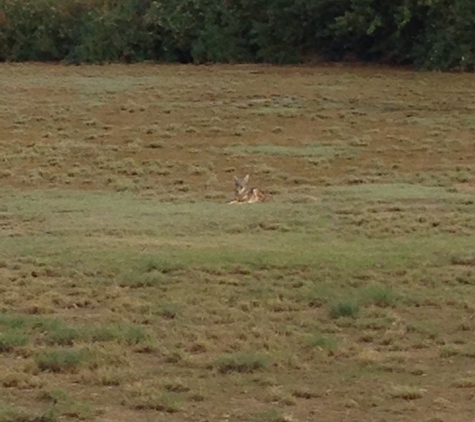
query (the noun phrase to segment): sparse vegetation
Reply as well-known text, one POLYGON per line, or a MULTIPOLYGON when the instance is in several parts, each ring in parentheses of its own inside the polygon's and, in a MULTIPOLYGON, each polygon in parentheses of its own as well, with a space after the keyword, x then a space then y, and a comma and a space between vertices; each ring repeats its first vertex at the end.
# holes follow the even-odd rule
POLYGON ((59 349, 40 353, 36 355, 35 360, 39 370, 44 371, 60 373, 77 372, 80 366, 84 364, 89 356, 88 350, 80 349, 65 350, 59 349))
POLYGON ((98 412, 93 409, 88 403, 74 400, 66 392, 61 390, 54 389, 52 390, 48 390, 41 392, 38 398, 48 404, 45 414, 41 416, 40 420, 49 421, 54 422, 52 421, 60 420, 65 417, 72 418, 85 421, 94 419, 98 412))
POLYGON ((128 397, 125 401, 125 404, 137 410, 154 410, 162 412, 173 413, 179 412, 182 406, 180 396, 175 393, 167 391, 162 391, 156 386, 143 384, 139 382, 135 384, 127 387, 128 397))
POLYGON ((413 400, 423 398, 425 390, 419 387, 400 385, 402 386, 393 386, 390 393, 393 398, 398 398, 406 400, 413 400))
POLYGON ((268 366, 269 360, 266 356, 258 355, 253 353, 241 352, 230 354, 228 354, 221 357, 216 361, 216 366, 219 372, 223 373, 223 374, 232 372, 245 373, 252 373, 268 366))
POLYGON ((362 302, 365 304, 372 304, 381 307, 386 307, 393 306, 396 302, 397 298, 396 294, 392 288, 380 285, 371 285, 366 288, 362 293, 362 302))
POLYGON ((11 352, 15 347, 23 346, 27 344, 29 339, 24 333, 19 330, 9 330, 4 333, 0 335, 0 352, 11 352))
POLYGON ((329 309, 329 313, 331 317, 335 319, 342 317, 352 317, 352 318, 356 317, 359 311, 359 308, 357 304, 350 301, 340 301, 342 302, 337 302, 331 305, 329 309))
POLYGON ((310 336, 307 341, 310 346, 320 348, 330 353, 334 353, 337 350, 338 346, 337 342, 333 337, 321 335, 322 334, 315 334, 311 336, 310 336))
POLYGON ((271 409, 263 411, 257 412, 247 416, 248 420, 252 422, 290 422, 291 420, 283 415, 283 412, 277 409, 271 409))
MULTIPOLYGON (((16 407, 4 402, 0 401, 0 421, 5 422, 34 422, 41 417, 31 414, 20 408, 16 407)), ((43 419, 47 421, 49 419, 43 419)))
POLYGON ((0 108, 0 421, 129 420, 289 421, 327 420, 473 420, 473 361, 475 223, 473 125, 473 79, 463 74, 413 73, 407 70, 341 66, 309 67, 224 66, 198 67, 159 65, 65 67, 33 64, 0 65, 0 108), (233 195, 233 175, 249 174, 254 185, 272 194, 272 202, 251 206, 228 207, 233 195))

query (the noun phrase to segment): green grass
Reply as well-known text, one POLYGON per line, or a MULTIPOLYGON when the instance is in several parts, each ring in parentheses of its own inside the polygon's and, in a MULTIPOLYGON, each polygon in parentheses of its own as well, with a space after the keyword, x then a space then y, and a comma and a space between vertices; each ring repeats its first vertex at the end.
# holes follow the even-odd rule
POLYGON ((361 296, 361 300, 363 304, 372 304, 381 307, 387 307, 394 306, 398 298, 397 294, 395 292, 392 288, 381 285, 372 285, 367 287, 362 291, 361 296))
POLYGON ((93 420, 98 413, 89 403, 75 400, 69 396, 67 392, 57 389, 41 391, 40 398, 42 401, 46 401, 49 405, 46 410, 41 420, 50 421, 52 422, 57 420, 61 420, 65 418, 73 418, 77 420, 93 420))
POLYGON ((307 338, 307 342, 309 346, 314 347, 320 348, 331 353, 336 352, 338 348, 338 343, 336 339, 330 336, 325 336, 321 334, 317 333, 307 338))
POLYGON ((39 316, 21 315, 8 313, 0 314, 0 326, 8 327, 6 331, 0 335, 0 350, 6 352, 12 351, 15 347, 24 346, 34 339, 37 344, 43 344, 51 346, 72 346, 77 343, 88 341, 93 343, 110 342, 116 342, 127 345, 136 345, 145 343, 151 340, 151 336, 142 325, 130 323, 99 324, 79 325, 69 323, 62 319, 39 316))
POLYGON ((274 66, 76 66, 1 65, 0 75, 7 88, 0 97, 0 354, 0 383, 2 389, 0 421, 130 420, 289 421, 326 419, 423 420, 428 418, 472 420, 473 375, 466 370, 475 354, 469 335, 473 330, 474 181, 471 89, 474 81, 466 75, 419 74, 386 68, 332 66, 281 68, 274 66), (251 184, 273 195, 271 202, 254 206, 227 206, 233 195, 233 175, 251 174, 251 184))
POLYGON ((92 355, 85 349, 58 349, 40 353, 35 356, 35 361, 39 370, 41 371, 57 373, 73 373, 78 371, 81 366, 85 365, 92 355))
POLYGON ((286 418, 283 414, 281 410, 277 409, 271 409, 263 411, 248 415, 249 421, 252 422, 287 422, 291 419, 286 418))
POLYGON ((127 396, 123 403, 134 409, 141 410, 152 410, 169 413, 175 413, 180 411, 182 407, 182 399, 179 394, 167 391, 161 391, 158 387, 143 385, 139 383, 129 387, 127 396))
POLYGON ((135 345, 143 343, 150 339, 149 335, 146 331, 143 326, 128 323, 130 324, 123 324, 101 325, 91 327, 88 332, 91 341, 98 342, 116 341, 128 345, 135 345))
POLYGON ((342 317, 349 317, 354 318, 358 315, 359 311, 359 307, 356 303, 349 301, 341 301, 332 304, 329 308, 329 314, 331 318, 336 319, 342 317))
POLYGON ((29 341, 29 337, 19 330, 12 329, 0 334, 0 352, 4 353, 5 352, 10 352, 14 349, 18 347, 26 345, 29 341))
MULTIPOLYGON (((1 239, 5 256, 36 256, 61 266, 74 266, 79 270, 89 271, 108 270, 124 274, 123 285, 151 285, 161 282, 154 274, 166 274, 195 267, 228 268, 240 265, 251 269, 282 268, 309 266, 316 268, 326 265, 349 272, 374 267, 384 260, 386 268, 417 267, 420 261, 437 263, 439 253, 450 248, 452 254, 465 251, 474 241, 475 235, 458 237, 456 243, 450 234, 425 235, 387 239, 367 239, 352 235, 336 237, 330 221, 322 217, 328 212, 324 206, 278 204, 268 207, 248 207, 245 214, 225 205, 200 203, 175 205, 154 203, 123 195, 54 192, 47 195, 47 200, 34 199, 38 194, 8 196, 9 210, 20 209, 25 218, 43 219, 44 234, 30 234, 27 241, 14 237, 1 239), (260 225, 285 218, 289 230, 276 232, 261 230, 260 225), (107 233, 116 227, 128 235, 128 241, 107 233), (230 224, 243 226, 243 231, 229 233, 221 229, 230 224), (99 257, 90 246, 91 241, 103 250, 99 257), (75 226, 74 222, 82 213, 81 226, 75 226), (107 212, 107 220, 100 217, 107 212), (160 252, 151 253, 154 249, 160 252), (146 252, 138 252, 145 248, 146 252)), ((387 199, 389 188, 381 191, 387 199)), ((340 193, 334 200, 342 200, 340 193)))
POLYGON ((54 419, 43 419, 39 416, 31 414, 24 410, 17 407, 4 402, 0 400, 0 422, 35 422, 39 420, 43 420, 46 422, 54 422, 54 419))

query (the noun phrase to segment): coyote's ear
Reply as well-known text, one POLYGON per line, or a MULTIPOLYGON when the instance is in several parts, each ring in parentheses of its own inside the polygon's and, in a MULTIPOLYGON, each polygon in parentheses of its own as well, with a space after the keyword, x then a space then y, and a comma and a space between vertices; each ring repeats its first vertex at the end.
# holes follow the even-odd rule
POLYGON ((244 185, 247 185, 249 181, 250 176, 249 175, 248 173, 243 180, 244 181, 242 181, 244 185))
POLYGON ((237 186, 238 184, 239 186, 240 182, 237 176, 235 174, 234 176, 234 181, 237 186))

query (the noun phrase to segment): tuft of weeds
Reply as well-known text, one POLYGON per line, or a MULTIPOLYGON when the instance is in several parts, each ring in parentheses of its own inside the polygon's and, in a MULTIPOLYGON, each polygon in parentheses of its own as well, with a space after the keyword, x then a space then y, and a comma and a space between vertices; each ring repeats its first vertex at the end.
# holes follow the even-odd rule
POLYGON ((176 393, 185 393, 190 391, 190 388, 186 385, 184 383, 181 379, 175 379, 171 380, 164 380, 162 384, 164 389, 169 392, 176 393))
POLYGON ((83 384, 103 386, 118 386, 122 385, 125 381, 129 382, 134 379, 133 374, 129 372, 116 367, 104 366, 100 366, 94 369, 81 371, 80 378, 83 384))
POLYGON ((349 301, 342 301, 344 302, 339 302, 331 304, 329 310, 329 314, 331 318, 336 319, 342 317, 346 317, 355 318, 359 312, 359 308, 357 304, 353 302, 349 301))
POLYGON ((90 352, 85 349, 59 349, 57 350, 53 350, 40 353, 35 356, 35 361, 39 370, 44 372, 65 373, 74 373, 78 371, 80 367, 84 366, 87 363, 91 356, 90 352))
POLYGON ((269 361, 268 357, 248 352, 235 352, 237 353, 227 354, 217 359, 215 365, 219 372, 224 374, 233 372, 244 373, 251 373, 265 368, 269 365, 269 361))
POLYGON ((418 333, 423 335, 429 339, 434 340, 440 337, 440 328, 435 325, 429 322, 423 321, 416 321, 408 324, 406 329, 408 333, 418 333))
POLYGON ((164 259, 150 258, 145 265, 144 272, 150 272, 155 271, 164 274, 172 273, 173 272, 178 271, 184 268, 184 266, 182 263, 174 261, 170 259, 164 259))
POLYGON ((442 347, 440 351, 440 357, 443 358, 450 358, 456 356, 458 356, 462 354, 462 350, 458 347, 450 345, 449 345, 442 347))
POLYGON ((370 304, 381 307, 390 307, 395 305, 397 300, 397 296, 393 289, 389 287, 381 285, 371 285, 364 289, 361 295, 361 299, 363 304, 370 304))
POLYGON ((49 402, 50 406, 41 420, 52 421, 60 420, 65 417, 88 421, 93 419, 97 415, 97 411, 95 411, 91 405, 85 402, 73 400, 64 390, 55 389, 48 391, 40 392, 39 399, 49 402))
POLYGON ((45 418, 41 416, 30 414, 24 410, 4 402, 0 401, 0 422, 35 422, 39 421, 50 422, 55 422, 55 420, 50 418, 45 418))
POLYGON ((418 387, 412 386, 401 385, 399 386, 393 386, 390 391, 391 397, 396 398, 407 400, 414 400, 419 399, 423 397, 426 390, 418 387))
POLYGON ((210 173, 210 170, 207 168, 202 166, 196 165, 190 165, 188 168, 188 173, 191 175, 200 176, 205 175, 210 173))
POLYGON ((13 388, 21 390, 29 390, 37 388, 41 388, 44 384, 44 381, 39 377, 27 373, 22 371, 17 371, 14 369, 10 370, 7 370, 0 374, 0 385, 6 388, 13 388))
POLYGON ((471 266, 475 267, 475 253, 471 254, 458 256, 451 256, 450 261, 452 265, 465 266, 471 266))
POLYGON ((286 417, 280 409, 272 408, 271 409, 263 411, 248 415, 246 419, 252 422, 289 422, 293 419, 286 417))
POLYGON ((292 390, 292 396, 296 397, 297 398, 310 400, 309 399, 320 397, 320 394, 319 394, 308 389, 302 388, 296 388, 292 390))
POLYGON ((134 289, 145 288, 150 287, 159 286, 164 283, 164 279, 163 274, 159 273, 139 274, 141 273, 131 272, 131 273, 124 275, 118 284, 122 287, 128 287, 134 289))
POLYGON ((155 313, 161 316, 166 319, 175 319, 181 315, 183 311, 183 306, 180 304, 172 302, 169 302, 165 303, 157 303, 155 307, 155 313))
POLYGON ((338 347, 338 343, 336 339, 330 336, 325 336, 319 333, 317 333, 307 338, 307 343, 309 346, 318 348, 326 351, 332 354, 337 351, 338 347))
POLYGON ((263 399, 265 402, 269 402, 278 403, 282 405, 288 406, 292 406, 296 404, 295 398, 293 396, 282 390, 281 386, 271 386, 266 392, 263 399))
POLYGON ((143 326, 135 324, 113 324, 109 325, 99 325, 91 328, 90 335, 91 342, 105 342, 116 341, 119 343, 129 345, 137 345, 145 342, 150 339, 150 337, 143 326))
POLYGON ((74 343, 76 341, 83 338, 84 336, 82 332, 78 327, 68 326, 64 326, 62 327, 58 327, 58 329, 54 330, 48 332, 45 338, 45 342, 50 345, 67 346, 72 346, 74 343))
POLYGON ((462 378, 457 380, 452 384, 457 388, 475 388, 475 377, 466 377, 464 378, 462 378))
POLYGON ((170 413, 175 413, 180 411, 183 405, 181 396, 171 391, 163 391, 156 386, 138 382, 126 387, 126 397, 122 403, 134 409, 141 410, 153 410, 170 413))
POLYGON ((165 148, 166 144, 164 142, 160 141, 152 141, 146 145, 147 148, 154 149, 161 149, 165 148))
POLYGON ((29 342, 29 338, 22 330, 16 329, 12 329, 0 334, 0 353, 10 352, 18 347, 25 346, 29 342))

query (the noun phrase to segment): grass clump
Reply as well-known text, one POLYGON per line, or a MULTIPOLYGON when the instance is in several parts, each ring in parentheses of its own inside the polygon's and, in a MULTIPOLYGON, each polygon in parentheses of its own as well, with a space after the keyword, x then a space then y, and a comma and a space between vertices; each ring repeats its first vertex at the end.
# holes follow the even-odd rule
POLYGON ((100 325, 93 328, 91 334, 91 340, 95 342, 105 342, 116 341, 122 344, 133 345, 141 344, 142 343, 149 339, 149 335, 142 326, 135 324, 113 324, 109 325, 100 325))
POLYGON ((251 373, 266 368, 269 364, 269 360, 267 357, 247 352, 236 352, 238 353, 227 354, 219 358, 216 362, 216 366, 219 372, 224 374, 233 372, 244 373, 251 373))
POLYGON ((381 307, 390 307, 395 305, 397 298, 395 293, 390 287, 379 285, 374 285, 366 287, 362 294, 362 302, 365 304, 370 304, 381 307))
POLYGON ((175 393, 167 391, 163 391, 159 388, 157 386, 137 383, 128 387, 128 392, 127 397, 123 403, 136 410, 153 410, 170 413, 175 413, 180 411, 182 407, 182 401, 179 395, 175 393))
POLYGON ((30 390, 40 388, 44 385, 44 381, 39 377, 28 373, 23 370, 18 370, 14 368, 10 369, 7 369, 2 372, 0 376, 0 386, 7 388, 14 388, 18 390, 30 390))
POLYGON ((413 400, 422 398, 425 392, 425 390, 418 387, 412 386, 394 386, 390 392, 391 397, 398 398, 406 400, 413 400))
POLYGON ((181 304, 170 302, 166 302, 168 303, 159 303, 155 306, 157 306, 156 313, 162 317, 166 319, 175 319, 179 317, 182 313, 183 312, 183 308, 181 304))
POLYGON ((81 329, 77 327, 69 326, 64 326, 52 331, 48 332, 46 339, 46 343, 52 345, 65 346, 69 346, 73 345, 75 341, 80 339, 84 336, 81 329))
POLYGON ((172 260, 166 259, 161 259, 151 258, 145 263, 144 270, 146 272, 150 272, 155 271, 164 274, 171 273, 182 269, 185 267, 180 263, 172 260))
POLYGON ((164 280, 162 273, 155 272, 151 272, 146 274, 141 274, 134 272, 125 275, 119 283, 121 287, 128 287, 133 289, 140 288, 152 287, 162 285, 164 280))
POLYGON ((23 331, 14 329, 13 330, 9 330, 4 333, 0 334, 0 352, 4 353, 5 352, 10 352, 18 347, 25 346, 29 342, 29 338, 23 331))
POLYGON ((73 400, 64 390, 55 389, 54 390, 41 392, 39 398, 51 403, 51 405, 43 416, 38 420, 45 421, 54 421, 59 420, 65 417, 73 418, 81 420, 92 420, 97 412, 92 408, 90 404, 84 402, 73 400))
POLYGON ((457 388, 475 388, 475 377, 465 377, 467 378, 462 378, 456 381, 455 381, 453 385, 457 388))
POLYGON ((42 421, 49 422, 49 420, 35 415, 28 414, 23 410, 19 408, 13 406, 7 403, 0 402, 0 422, 31 422, 42 421))
POLYGON ((263 411, 250 415, 248 420, 252 422, 290 422, 291 419, 284 416, 281 410, 277 409, 271 409, 263 411))
POLYGON ((458 347, 450 345, 445 345, 447 346, 442 347, 440 351, 440 357, 443 358, 449 358, 463 354, 462 353, 462 351, 458 347))
POLYGON ((42 340, 47 344, 65 346, 72 345, 75 340, 83 339, 83 333, 81 329, 73 326, 61 319, 38 316, 24 315, 5 313, 0 316, 0 325, 7 327, 6 333, 0 336, 0 351, 2 347, 2 337, 6 348, 8 341, 16 346, 25 345, 28 341, 29 335, 42 334, 42 340))
POLYGON ((90 357, 90 353, 86 350, 82 349, 72 350, 64 350, 61 349, 57 350, 53 350, 41 353, 35 356, 35 361, 39 370, 44 372, 65 373, 75 373, 79 368, 85 364, 90 357))
POLYGON ((354 318, 358 315, 359 309, 358 305, 356 303, 348 301, 344 301, 342 302, 338 302, 331 305, 329 309, 329 314, 331 318, 336 319, 342 317, 349 317, 354 318))
POLYGON ((320 349, 328 351, 330 353, 336 352, 338 348, 338 344, 336 340, 332 337, 324 336, 319 333, 310 336, 307 340, 307 344, 312 347, 320 348, 320 349))

